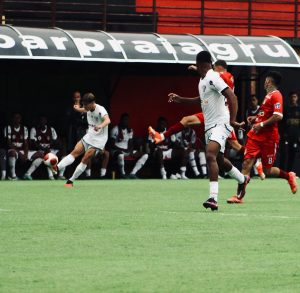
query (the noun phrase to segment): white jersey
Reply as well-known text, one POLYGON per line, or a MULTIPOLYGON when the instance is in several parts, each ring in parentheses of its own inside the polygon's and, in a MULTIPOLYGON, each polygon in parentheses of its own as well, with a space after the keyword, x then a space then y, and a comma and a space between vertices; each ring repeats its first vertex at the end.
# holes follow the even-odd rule
POLYGON ((127 129, 128 128, 122 129, 121 128, 122 134, 119 133, 119 128, 120 127, 116 126, 111 130, 111 135, 110 135, 115 141, 115 146, 122 149, 127 150, 128 148, 128 144, 129 140, 133 138, 133 131, 131 128, 129 132, 127 129))
POLYGON ((98 149, 99 149, 103 150, 107 141, 108 137, 108 125, 97 131, 93 130, 95 126, 101 124, 104 120, 104 116, 108 114, 106 110, 103 106, 96 104, 95 110, 93 111, 88 111, 87 113, 88 129, 86 134, 82 139, 88 144, 98 149))
POLYGON ((205 130, 219 124, 229 124, 230 120, 230 116, 228 107, 226 103, 226 99, 221 92, 225 89, 229 87, 220 76, 218 73, 210 69, 207 73, 205 77, 199 81, 199 92, 201 103, 202 110, 204 115, 205 126, 205 130))

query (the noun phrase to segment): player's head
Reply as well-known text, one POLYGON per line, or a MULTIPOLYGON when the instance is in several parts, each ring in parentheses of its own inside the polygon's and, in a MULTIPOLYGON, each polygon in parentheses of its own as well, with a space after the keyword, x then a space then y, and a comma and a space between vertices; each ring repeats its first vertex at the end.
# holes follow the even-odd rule
POLYGON ((46 126, 48 121, 47 122, 47 118, 46 115, 42 114, 40 114, 38 118, 38 125, 43 128, 46 126))
POLYGON ((22 118, 21 114, 17 112, 16 112, 12 114, 12 124, 16 126, 19 126, 21 124, 22 118))
POLYGON ((201 77, 205 77, 207 71, 212 68, 212 58, 211 54, 207 51, 202 51, 197 54, 196 59, 197 70, 199 74, 201 77))
POLYGON ((94 95, 95 94, 90 93, 86 93, 82 98, 82 103, 85 110, 90 111, 95 109, 95 103, 96 99, 94 95))
POLYGON ((291 105, 296 105, 298 104, 298 100, 299 98, 297 92, 293 91, 294 92, 290 92, 289 95, 289 101, 291 105))
POLYGON ((275 87, 278 88, 281 82, 282 78, 281 74, 279 72, 275 71, 271 71, 267 73, 264 85, 265 89, 267 89, 271 87, 275 87))
POLYGON ((156 127, 159 132, 166 130, 167 126, 167 121, 165 117, 159 117, 157 121, 157 127, 156 127))
POLYGON ((129 123, 129 114, 127 113, 122 113, 122 115, 120 117, 120 126, 124 127, 128 127, 129 123))
POLYGON ((72 96, 74 104, 76 104, 80 103, 81 97, 81 93, 79 91, 75 91, 74 93, 73 91, 73 96, 72 96))
POLYGON ((214 64, 214 70, 218 72, 226 72, 227 70, 227 64, 225 60, 219 60, 221 59, 217 60, 214 64))
POLYGON ((251 95, 249 103, 250 108, 254 108, 253 109, 257 108, 258 104, 258 97, 257 99, 256 95, 251 95))

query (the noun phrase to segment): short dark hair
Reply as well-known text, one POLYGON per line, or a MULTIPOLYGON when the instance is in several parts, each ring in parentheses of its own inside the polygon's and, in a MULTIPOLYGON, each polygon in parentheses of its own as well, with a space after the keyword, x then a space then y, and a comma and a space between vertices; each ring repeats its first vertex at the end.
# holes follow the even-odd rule
POLYGON ((214 64, 216 66, 221 66, 225 69, 227 69, 227 64, 225 60, 222 60, 221 59, 217 60, 214 64))
POLYGON ((297 95, 298 97, 298 93, 295 91, 291 91, 288 96, 290 97, 294 95, 297 95))
POLYGON ((282 76, 279 72, 275 71, 271 71, 267 73, 266 77, 270 77, 273 81, 273 83, 277 86, 279 86, 281 82, 282 78, 282 76))
POLYGON ((89 104, 93 102, 95 102, 96 99, 95 98, 94 94, 90 93, 86 93, 86 95, 85 93, 82 99, 82 104, 85 105, 89 104))
POLYGON ((207 51, 202 51, 198 53, 196 57, 196 62, 199 63, 207 63, 212 64, 212 58, 211 54, 207 51))

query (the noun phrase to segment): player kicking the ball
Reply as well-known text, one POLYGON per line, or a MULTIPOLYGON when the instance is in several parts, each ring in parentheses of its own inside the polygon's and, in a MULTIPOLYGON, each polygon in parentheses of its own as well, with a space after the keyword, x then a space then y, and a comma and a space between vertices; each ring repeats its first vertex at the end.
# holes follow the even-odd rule
POLYGON ((76 158, 84 153, 81 163, 77 166, 71 178, 66 182, 65 186, 69 187, 73 187, 73 182, 84 172, 89 162, 93 156, 100 152, 102 153, 108 138, 108 124, 110 124, 110 119, 106 110, 103 106, 97 105, 95 101, 95 97, 92 93, 88 93, 83 96, 82 100, 83 108, 77 105, 74 106, 74 109, 79 112, 87 112, 88 130, 85 136, 79 141, 77 143, 74 149, 71 153, 61 160, 56 169, 60 171, 65 169, 67 166, 72 164, 76 158))
MULTIPOLYGON (((267 94, 256 116, 249 116, 247 119, 249 123, 253 125, 251 130, 248 133, 248 137, 245 149, 245 154, 242 169, 242 174, 249 175, 252 167, 257 157, 261 157, 263 167, 266 175, 269 176, 278 177, 287 180, 293 194, 297 192, 297 187, 296 176, 294 172, 290 172, 288 173, 276 167, 273 167, 276 157, 276 153, 278 146, 279 139, 278 128, 278 123, 283 117, 283 99, 278 87, 281 81, 281 76, 278 72, 272 71, 267 74, 264 85, 267 94)), ((243 203, 243 199, 246 193, 245 186, 238 185, 237 194, 227 200, 228 203, 243 203)))

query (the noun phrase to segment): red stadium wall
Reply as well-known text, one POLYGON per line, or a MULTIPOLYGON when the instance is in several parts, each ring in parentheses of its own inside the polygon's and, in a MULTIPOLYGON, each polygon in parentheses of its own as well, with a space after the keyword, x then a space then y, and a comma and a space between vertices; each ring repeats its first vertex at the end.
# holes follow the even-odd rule
MULTIPOLYGON (((295 0, 275 1, 252 1, 251 7, 248 1, 216 1, 210 0, 204 1, 203 20, 203 31, 201 31, 201 0, 156 0, 156 9, 158 22, 156 30, 160 33, 165 33, 178 34, 182 33, 205 34, 222 34, 245 35, 249 35, 249 25, 251 35, 275 35, 285 37, 293 37, 295 33, 295 26, 300 16, 299 3, 295 4, 295 0), (296 6, 298 4, 298 13, 296 6), (249 15, 251 20, 248 21, 249 15)), ((137 12, 145 12, 149 13, 153 12, 153 0, 136 0, 137 12)))
POLYGON ((170 125, 177 121, 181 116, 199 112, 199 107, 196 105, 192 106, 188 105, 170 104, 167 97, 168 93, 173 92, 193 97, 198 95, 198 78, 189 76, 154 76, 135 76, 123 76, 114 94, 111 99, 110 110, 113 125, 118 123, 120 115, 124 112, 128 112, 130 115, 130 125, 134 130, 136 136, 143 136, 147 135, 147 128, 149 125, 156 126, 157 117, 163 116, 167 118, 170 125))

